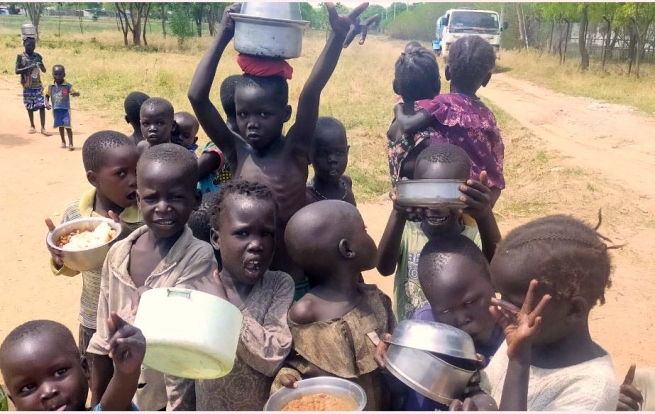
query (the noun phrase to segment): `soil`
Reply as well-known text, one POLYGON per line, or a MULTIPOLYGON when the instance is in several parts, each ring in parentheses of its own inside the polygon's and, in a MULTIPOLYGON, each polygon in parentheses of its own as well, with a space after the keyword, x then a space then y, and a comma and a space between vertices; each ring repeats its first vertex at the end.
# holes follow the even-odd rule
MULTIPOLYGON (((77 335, 78 329, 77 317, 81 287, 81 278, 53 277, 48 267, 48 254, 45 246, 46 228, 43 220, 48 216, 58 223, 63 205, 81 194, 88 185, 81 162, 81 146, 88 135, 103 128, 128 132, 128 125, 121 119, 110 125, 99 113, 73 111, 76 151, 59 149, 59 134, 48 137, 28 133, 29 126, 16 78, 0 76, 0 94, 3 104, 3 131, 0 136, 3 161, 0 165, 0 174, 6 178, 0 185, 0 208, 6 220, 0 238, 0 259, 4 276, 0 279, 2 302, 0 309, 0 341, 18 324, 35 319, 52 319, 64 323, 77 335)), ((598 197, 624 197, 625 204, 637 203, 645 217, 653 217, 655 194, 651 174, 655 165, 654 119, 629 108, 600 103, 584 98, 565 96, 501 74, 495 75, 490 85, 480 93, 518 120, 524 127, 540 138, 548 150, 555 150, 562 155, 565 163, 594 171, 604 180, 624 189, 623 193, 604 194, 601 187, 598 197)), ((655 346, 653 331, 655 313, 648 310, 649 299, 655 295, 655 282, 652 278, 655 263, 651 256, 655 245, 655 230, 651 224, 619 219, 612 224, 613 233, 629 245, 614 254, 616 271, 613 276, 613 287, 608 291, 606 304, 593 310, 590 323, 593 336, 612 356, 618 373, 623 376, 632 361, 642 367, 653 363, 650 352, 655 346)), ((359 205, 372 237, 379 241, 391 208, 389 201, 359 205)), ((372 270, 364 275, 368 283, 376 283, 391 296, 394 277, 382 278, 372 270)), ((532 217, 525 217, 520 220, 499 220, 503 233, 532 217)), ((584 210, 586 206, 581 201, 567 210, 584 210)), ((52 116, 47 112, 47 125, 51 125, 52 116)))

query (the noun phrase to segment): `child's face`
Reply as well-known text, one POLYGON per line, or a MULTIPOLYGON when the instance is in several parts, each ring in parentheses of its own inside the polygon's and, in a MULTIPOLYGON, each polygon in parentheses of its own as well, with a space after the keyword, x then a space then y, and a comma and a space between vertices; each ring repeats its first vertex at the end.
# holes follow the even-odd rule
POLYGON ((137 180, 139 205, 145 222, 156 238, 168 238, 179 234, 183 231, 192 211, 198 207, 200 202, 200 194, 197 190, 195 183, 175 169, 160 162, 151 162, 139 169, 139 175, 137 180))
POLYGON ((123 208, 127 208, 136 204, 136 189, 137 191, 136 169, 139 156, 137 148, 131 145, 104 149, 101 166, 98 171, 87 171, 87 178, 101 196, 105 197, 114 204, 123 208))
POLYGON ((275 204, 271 201, 260 200, 238 195, 232 195, 223 203, 226 207, 220 214, 219 223, 220 229, 212 229, 212 243, 216 249, 220 250, 223 268, 233 279, 243 284, 252 285, 262 278, 271 263, 275 247, 276 215, 275 204))
POLYGON ((64 80, 66 75, 65 73, 65 69, 62 67, 55 67, 53 70, 52 74, 54 79, 57 84, 61 84, 64 80))
MULTIPOLYGON (((425 210, 421 212, 422 226, 425 233, 429 236, 445 233, 453 230, 456 226, 461 215, 460 209, 443 207, 425 210)), ((468 178, 468 171, 465 177, 461 166, 456 164, 438 163, 430 162, 426 160, 420 160, 416 166, 414 174, 414 179, 455 179, 460 178, 465 182, 468 178)))
POLYGON ((142 135, 148 142, 152 146, 158 145, 164 143, 170 142, 171 138, 171 134, 174 126, 174 118, 167 114, 165 109, 150 105, 142 105, 140 113, 140 118, 142 135))
POLYGON ((347 143, 347 137, 343 134, 337 134, 333 131, 318 131, 314 136, 314 143, 310 157, 316 176, 329 181, 339 181, 347 168, 349 147, 347 143))
POLYGON ((35 48, 35 43, 36 43, 35 39, 31 38, 29 38, 24 41, 24 45, 25 51, 27 54, 31 54, 34 52, 35 48))
MULTIPOLYGON (((372 269, 377 265, 377 246, 375 242, 367 232, 365 223, 357 210, 356 214, 350 227, 349 235, 352 245, 352 249, 355 253, 362 261, 362 266, 360 271, 364 271, 372 269)), ((355 207, 352 208, 356 210, 355 207)))
POLYGON ((199 126, 197 123, 187 117, 181 116, 175 116, 176 127, 176 131, 171 137, 171 142, 175 144, 179 145, 187 149, 191 147, 196 143, 199 126))
POLYGON ((8 393, 18 411, 84 411, 89 387, 87 371, 83 365, 79 354, 72 344, 64 344, 54 336, 32 336, 22 340, 10 349, 6 359, 3 363, 3 371, 8 393))
POLYGON ((237 122, 241 136, 256 150, 262 150, 266 148, 273 142, 281 136, 284 123, 288 121, 291 114, 291 110, 289 106, 283 106, 277 101, 275 97, 271 97, 270 93, 261 88, 254 86, 237 87, 235 94, 235 103, 237 115, 237 122))
POLYGON ((419 275, 421 286, 426 297, 431 306, 435 321, 453 326, 468 333, 476 343, 488 344, 492 341, 496 324, 489 310, 491 299, 494 295, 494 290, 489 279, 488 269, 482 266, 464 255, 450 255, 448 262, 443 266, 438 274, 419 275))

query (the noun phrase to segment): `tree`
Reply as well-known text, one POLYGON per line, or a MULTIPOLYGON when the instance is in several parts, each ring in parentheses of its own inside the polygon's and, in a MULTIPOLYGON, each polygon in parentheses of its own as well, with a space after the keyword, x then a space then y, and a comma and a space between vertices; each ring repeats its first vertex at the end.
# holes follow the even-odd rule
POLYGON ((642 53, 645 47, 648 37, 649 31, 655 19, 655 4, 651 3, 625 3, 621 8, 620 12, 624 18, 627 17, 629 22, 629 29, 631 32, 631 45, 633 45, 630 55, 629 72, 631 72, 633 60, 635 63, 635 75, 638 79, 640 75, 640 66, 642 58, 642 53))
POLYGON ((35 26, 37 38, 38 41, 39 35, 39 25, 43 10, 45 9, 46 3, 24 3, 26 9, 31 22, 35 26))
POLYGON ((158 3, 160 11, 161 16, 162 28, 162 32, 165 39, 167 35, 166 27, 166 23, 168 19, 167 3, 161 2, 163 3, 158 3))
POLYGON ((124 37, 124 44, 128 46, 128 33, 132 32, 132 39, 135 46, 141 45, 141 40, 142 34, 145 30, 145 25, 147 22, 152 3, 134 2, 125 3, 119 2, 114 3, 124 37))
POLYGON ((589 56, 588 52, 586 48, 586 44, 588 28, 589 20, 589 3, 584 3, 581 7, 581 17, 579 25, 580 26, 579 30, 578 41, 579 49, 581 57, 581 70, 586 71, 589 67, 589 56))
POLYGON ((196 29, 198 37, 202 37, 202 25, 204 18, 206 7, 206 3, 187 3, 190 7, 191 14, 196 25, 196 29))
POLYGON ((220 23, 225 8, 231 4, 229 3, 212 2, 207 4, 206 17, 209 29, 210 36, 216 36, 216 26, 220 23))
POLYGON ((172 14, 169 23, 170 31, 178 39, 178 43, 181 47, 185 43, 187 39, 194 36, 194 21, 191 9, 188 3, 171 3, 172 14))

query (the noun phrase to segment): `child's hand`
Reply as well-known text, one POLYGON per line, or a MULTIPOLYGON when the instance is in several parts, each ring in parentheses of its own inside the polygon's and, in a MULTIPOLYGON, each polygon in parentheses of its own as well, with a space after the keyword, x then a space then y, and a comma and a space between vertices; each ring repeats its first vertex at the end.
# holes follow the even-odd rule
POLYGON ((70 94, 75 97, 79 97, 80 95, 80 93, 78 92, 74 92, 70 94))
POLYGON ((109 340, 106 348, 109 353, 109 357, 113 359, 115 371, 124 374, 135 374, 140 372, 146 349, 146 341, 141 331, 121 318, 114 312, 112 312, 108 321, 111 336, 109 340))
POLYGON ((121 232, 117 240, 121 240, 127 237, 131 233, 131 229, 127 226, 126 222, 121 219, 119 215, 110 210, 108 213, 108 217, 121 226, 121 232))
MULTIPOLYGON (((362 34, 360 44, 364 43, 368 27, 361 24, 358 16, 368 7, 369 3, 363 3, 354 9, 346 16, 339 16, 333 2, 324 2, 328 12, 330 25, 334 33, 345 38, 343 45, 344 48, 348 47, 357 34, 362 34)), ((370 19, 367 19, 368 24, 371 24, 370 19)))
POLYGON ((280 384, 285 387, 288 388, 293 389, 297 388, 297 379, 293 376, 289 374, 282 374, 280 377, 280 384))
POLYGON ((234 36, 235 23, 230 14, 233 13, 239 13, 240 11, 241 5, 238 3, 225 8, 223 15, 223 18, 221 23, 222 27, 223 33, 231 38, 234 36))
POLYGON ((480 181, 468 180, 466 184, 461 186, 460 189, 465 195, 460 197, 460 200, 468 206, 462 211, 469 215, 477 221, 489 216, 492 211, 491 203, 492 195, 490 188, 488 186, 488 177, 486 171, 482 171, 480 175, 480 181))
POLYGON ((504 330, 508 347, 507 353, 509 358, 517 360, 526 363, 530 361, 531 355, 532 340, 539 333, 542 320, 541 315, 546 306, 551 299, 551 295, 544 295, 533 311, 533 306, 535 291, 538 285, 538 280, 531 280, 529 287, 524 303, 521 309, 507 302, 492 298, 491 301, 490 311, 496 321, 504 330))
POLYGON ((640 411, 643 400, 643 395, 633 384, 636 365, 634 364, 630 366, 630 367, 623 383, 620 388, 620 393, 616 411, 640 411))
POLYGON ((47 110, 51 110, 51 108, 52 108, 50 104, 47 103, 45 106, 45 107, 47 110))
MULTIPOLYGON (((58 250, 53 249, 47 242, 46 245, 51 255, 56 268, 59 269, 64 266, 63 257, 62 252, 58 250)), ((46 218, 45 223, 48 228, 49 232, 54 232, 55 226, 50 218, 46 218)))
MULTIPOLYGON (((426 209, 419 207, 408 207, 400 206, 397 202, 397 190, 394 188, 390 191, 389 196, 393 203, 393 207, 396 212, 400 213, 403 217, 407 217, 412 214, 419 214, 426 209)), ((403 180, 407 180, 404 177, 403 180)))
POLYGON ((380 341, 376 347, 374 358, 375 362, 376 362, 380 369, 387 369, 384 361, 389 347, 389 343, 388 342, 391 338, 391 334, 386 333, 381 336, 380 341))

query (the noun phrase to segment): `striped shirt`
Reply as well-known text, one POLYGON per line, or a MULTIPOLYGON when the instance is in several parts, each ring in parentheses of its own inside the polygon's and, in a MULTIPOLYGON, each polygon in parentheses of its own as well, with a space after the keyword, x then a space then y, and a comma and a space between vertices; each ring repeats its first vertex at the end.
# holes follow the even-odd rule
MULTIPOLYGON (((79 320, 80 324, 87 328, 96 330, 96 320, 102 268, 95 269, 88 271, 78 272, 64 266, 60 269, 56 269, 51 258, 51 269, 54 275, 58 276, 62 275, 71 277, 81 273, 83 282, 79 320)), ((80 199, 72 201, 66 206, 62 215, 61 223, 81 218, 94 217, 103 217, 93 211, 93 206, 95 198, 96 192, 95 188, 84 193, 80 199)), ((143 225, 143 221, 139 209, 135 206, 124 210, 120 217, 133 231, 143 225)))

